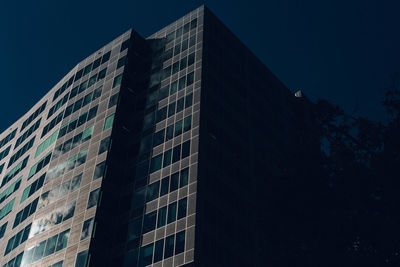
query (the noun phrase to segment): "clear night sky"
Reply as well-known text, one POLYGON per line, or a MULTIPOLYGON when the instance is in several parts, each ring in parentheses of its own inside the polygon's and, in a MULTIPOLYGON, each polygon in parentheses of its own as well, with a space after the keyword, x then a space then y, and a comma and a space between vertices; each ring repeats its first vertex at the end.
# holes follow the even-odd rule
POLYGON ((143 0, 139 1, 67 0, 47 1, 39 0, 7 1, 3 0, 0 9, 0 49, 2 53, 0 64, 0 115, 0 132, 4 130, 26 112, 72 68, 80 61, 131 27, 145 37, 167 25, 204 3, 289 87, 293 91, 301 89, 312 99, 325 98, 344 107, 346 111, 351 112, 358 107, 358 114, 374 119, 384 119, 383 110, 380 106, 384 88, 389 85, 391 74, 400 71, 400 40, 399 21, 400 1, 385 1, 357 0, 349 1, 327 0, 253 0, 175 1, 143 0))

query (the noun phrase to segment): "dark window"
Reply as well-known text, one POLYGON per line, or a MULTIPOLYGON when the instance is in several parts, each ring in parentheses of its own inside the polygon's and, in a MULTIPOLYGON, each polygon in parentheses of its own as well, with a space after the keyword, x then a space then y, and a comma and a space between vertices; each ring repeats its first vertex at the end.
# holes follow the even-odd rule
POLYGON ((171 177, 170 192, 174 191, 178 189, 179 179, 179 172, 177 172, 173 174, 172 173, 171 177))
POLYGON ((91 70, 92 68, 93 63, 92 65, 92 63, 90 64, 85 67, 83 76, 87 75, 91 70))
POLYGON ((85 106, 91 102, 93 92, 92 94, 92 92, 88 94, 84 97, 83 106, 85 106))
POLYGON ((59 234, 59 236, 56 247, 56 251, 58 251, 62 249, 66 248, 68 242, 69 234, 70 230, 69 229, 59 234))
POLYGON ((84 91, 88 86, 88 80, 85 81, 80 84, 78 94, 84 91))
POLYGON ((157 212, 155 211, 144 215, 143 233, 146 233, 151 231, 155 229, 156 223, 156 218, 157 212))
POLYGON ((111 96, 109 101, 108 108, 110 108, 115 105, 117 104, 118 100, 119 93, 114 94, 113 96, 111 96))
POLYGON ((102 58, 101 63, 102 64, 108 61, 110 57, 111 51, 107 52, 106 54, 104 54, 102 58))
POLYGON ((174 137, 173 136, 174 125, 171 125, 167 127, 166 134, 166 141, 170 140, 174 137))
POLYGON ((100 188, 99 188, 97 189, 96 189, 91 192, 90 193, 88 201, 87 209, 91 208, 92 207, 97 205, 100 193, 100 188))
POLYGON ((152 263, 153 253, 153 249, 154 243, 150 244, 141 248, 140 250, 139 265, 140 266, 146 266, 151 264, 152 263))
POLYGON ((193 36, 192 35, 189 41, 189 45, 190 47, 196 44, 196 35, 193 36))
POLYGON ((58 236, 59 235, 56 235, 52 237, 47 240, 46 249, 45 247, 44 257, 48 257, 46 256, 53 254, 55 249, 58 236))
POLYGON ((183 29, 181 26, 180 28, 176 30, 176 38, 180 37, 182 35, 183 29))
POLYGON ((110 136, 107 137, 100 142, 100 145, 98 154, 101 154, 108 150, 110 142, 110 136))
POLYGON ((103 176, 105 168, 105 164, 106 162, 104 161, 96 165, 94 172, 94 175, 93 180, 97 179, 103 176))
POLYGON ((93 63, 93 65, 92 69, 95 69, 100 66, 101 58, 96 59, 93 63))
POLYGON ((158 110, 156 114, 156 123, 157 123, 165 119, 166 119, 167 113, 167 106, 163 108, 158 110))
POLYGON ((181 120, 175 123, 175 136, 177 136, 181 134, 182 134, 183 122, 183 120, 181 120))
POLYGON ((190 140, 187 141, 182 144, 182 158, 184 158, 188 156, 189 156, 190 152, 190 140))
POLYGON ((172 74, 176 74, 179 70, 179 61, 175 63, 174 62, 172 69, 172 74))
POLYGON ((78 92, 78 86, 74 87, 71 91, 70 96, 69 94, 69 99, 70 99, 76 96, 78 92))
POLYGON ((155 245, 154 258, 154 262, 157 262, 162 260, 163 256, 164 239, 159 239, 161 240, 156 241, 155 245))
POLYGON ((74 112, 78 110, 82 107, 83 102, 83 98, 79 99, 79 100, 75 102, 74 107, 72 112, 74 112))
POLYGON ((184 198, 178 201, 178 220, 182 218, 186 217, 187 211, 187 198, 184 198))
POLYGON ((184 51, 188 48, 188 39, 182 41, 182 46, 181 50, 184 51))
POLYGON ((89 121, 96 116, 97 112, 98 106, 96 106, 92 108, 89 110, 87 121, 89 121))
POLYGON ((179 83, 178 90, 181 90, 185 88, 186 84, 186 76, 183 77, 179 79, 179 83))
POLYGON ((163 68, 161 79, 162 80, 170 76, 171 74, 171 66, 168 67, 164 69, 163 68))
POLYGON ((75 262, 75 267, 85 267, 86 265, 87 258, 88 254, 88 250, 84 250, 86 251, 79 252, 77 255, 76 264, 75 262))
POLYGON ((192 104, 193 94, 192 93, 188 94, 185 98, 185 108, 192 106, 192 104))
POLYGON ((197 19, 198 18, 194 19, 191 21, 191 25, 190 29, 193 29, 197 27, 197 19))
POLYGON ((178 85, 178 81, 173 82, 171 84, 170 95, 171 95, 177 92, 178 85))
POLYGON ((105 68, 98 73, 97 81, 105 78, 106 74, 107 68, 105 68))
POLYGON ((189 168, 184 168, 186 169, 181 170, 180 175, 180 187, 186 186, 188 184, 188 180, 189 168))
POLYGON ((152 158, 150 168, 150 173, 152 173, 161 169, 162 161, 162 154, 161 154, 159 155, 158 155, 152 158))
POLYGON ((195 52, 191 53, 188 57, 188 66, 192 65, 193 63, 194 65, 195 57, 195 52))
POLYGON ((174 56, 178 55, 181 51, 181 44, 179 44, 175 46, 174 51, 174 56))
POLYGON ((184 106, 184 97, 180 98, 177 102, 177 109, 176 111, 177 113, 183 110, 184 106))
POLYGON ((179 254, 180 253, 184 252, 185 244, 185 230, 182 231, 176 234, 175 251, 175 255, 179 254))
POLYGON ((172 149, 167 150, 164 154, 163 167, 169 166, 171 164, 172 156, 172 149))
POLYGON ((188 131, 192 128, 191 127, 192 116, 191 115, 187 117, 184 119, 184 125, 183 129, 184 127, 184 132, 188 131))
POLYGON ((187 57, 186 57, 180 60, 180 70, 182 70, 186 68, 187 66, 187 57))
POLYGON ((180 160, 180 157, 181 145, 179 145, 173 148, 173 152, 172 163, 174 163, 180 160))
POLYGON ((101 96, 102 90, 102 86, 99 87, 93 91, 93 96, 92 101, 93 101, 101 96))
POLYGON ((162 88, 159 91, 159 100, 163 99, 167 97, 169 93, 169 86, 166 86, 162 88))
POLYGON ((83 73, 83 69, 79 70, 76 74, 74 81, 75 81, 81 78, 83 73))
POLYGON ((137 238, 140 236, 142 227, 142 217, 139 217, 130 222, 128 226, 128 240, 132 240, 137 238))
POLYGON ((161 180, 161 184, 160 197, 165 195, 168 194, 169 190, 169 176, 166 177, 161 180))
POLYGON ((97 79, 97 74, 93 75, 92 78, 91 76, 89 80, 88 87, 89 87, 95 83, 97 79))
POLYGON ((174 222, 176 220, 177 206, 177 202, 175 202, 168 205, 168 213, 167 222, 168 224, 174 222))
POLYGON ((146 197, 146 202, 148 202, 153 200, 159 197, 159 191, 160 181, 158 181, 154 183, 147 186, 146 197))
POLYGON ((117 66, 117 69, 125 65, 126 57, 126 56, 123 57, 118 60, 117 66))
POLYGON ((174 245, 174 235, 170 235, 172 236, 168 236, 165 240, 165 245, 164 258, 168 258, 172 256, 173 255, 174 245))
POLYGON ((190 23, 186 23, 184 26, 184 33, 187 33, 189 31, 190 27, 190 23))
POLYGON ((166 206, 161 208, 158 211, 158 215, 157 228, 164 226, 166 223, 167 208, 166 206))
POLYGON ((192 83, 193 85, 194 79, 194 72, 192 72, 188 74, 187 77, 187 86, 191 85, 192 83))
POLYGON ((159 145, 163 143, 164 141, 164 135, 165 131, 163 128, 162 130, 154 134, 153 143, 153 145, 154 147, 159 145))
POLYGON ((120 52, 128 48, 129 46, 129 41, 131 40, 128 39, 121 44, 121 48, 120 52))
POLYGON ((169 104, 168 109, 168 117, 169 117, 175 114, 176 104, 176 102, 172 102, 174 103, 169 104))

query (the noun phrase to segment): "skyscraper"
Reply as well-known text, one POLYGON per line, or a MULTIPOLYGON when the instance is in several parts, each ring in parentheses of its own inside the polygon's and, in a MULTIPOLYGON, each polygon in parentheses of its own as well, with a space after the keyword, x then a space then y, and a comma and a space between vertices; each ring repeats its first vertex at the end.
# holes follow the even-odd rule
POLYGON ((269 186, 272 180, 294 175, 301 169, 301 146, 295 145, 305 126, 298 119, 300 109, 293 95, 206 7, 202 6, 147 38, 143 38, 135 30, 129 30, 79 63, 28 112, 0 135, 0 266, 196 266, 262 266, 267 255, 273 254, 273 241, 268 240, 268 227, 274 220, 268 217, 268 209, 274 209, 272 196, 277 193, 269 186))

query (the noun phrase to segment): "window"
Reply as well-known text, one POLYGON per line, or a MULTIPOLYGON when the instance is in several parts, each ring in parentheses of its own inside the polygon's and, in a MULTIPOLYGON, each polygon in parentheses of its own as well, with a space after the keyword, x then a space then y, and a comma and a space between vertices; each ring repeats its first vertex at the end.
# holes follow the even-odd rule
POLYGON ((91 76, 89 80, 88 87, 89 87, 94 84, 97 80, 97 74, 93 75, 92 78, 91 76))
POLYGON ((179 61, 175 63, 174 62, 172 69, 172 74, 176 74, 179 70, 179 61))
POLYGON ((88 254, 88 250, 84 250, 86 251, 79 252, 77 255, 75 266, 76 267, 85 267, 86 265, 87 258, 88 254))
POLYGON ((86 75, 91 71, 93 63, 92 63, 88 65, 87 65, 84 70, 84 75, 83 73, 84 77, 86 75))
POLYGON ((192 72, 188 74, 187 77, 187 86, 191 85, 192 83, 193 85, 194 79, 194 72, 192 72))
POLYGON ((178 161, 179 160, 180 160, 181 145, 179 145, 173 148, 173 152, 172 163, 174 163, 178 161))
POLYGON ((168 117, 169 117, 175 114, 176 104, 176 102, 172 102, 174 103, 169 104, 168 109, 168 117))
POLYGON ((188 131, 192 128, 191 127, 192 116, 190 115, 191 116, 187 116, 184 120, 184 132, 188 131))
POLYGON ((179 99, 178 98, 177 104, 177 108, 176 113, 177 113, 183 110, 184 106, 184 97, 183 97, 179 99))
POLYGON ((155 245, 154 258, 154 262, 157 262, 162 260, 163 256, 164 239, 159 239, 161 240, 156 241, 155 245))
POLYGON ((180 187, 186 186, 188 183, 189 168, 184 168, 186 169, 181 170, 180 175, 180 187))
POLYGON ((100 66, 101 60, 101 58, 96 59, 93 63, 93 65, 92 69, 95 69, 100 66))
POLYGON ((188 39, 184 40, 182 42, 182 49, 180 50, 185 51, 188 47, 188 39))
POLYGON ((180 60, 180 70, 182 70, 186 68, 187 66, 187 57, 186 57, 180 60))
POLYGON ((169 166, 171 164, 172 156, 172 149, 167 150, 164 154, 163 168, 164 167, 169 166))
POLYGON ((173 137, 174 126, 173 124, 169 126, 166 128, 166 141, 171 140, 173 137))
POLYGON ((181 120, 175 123, 175 137, 181 134, 182 134, 182 130, 183 120, 181 120))
POLYGON ((196 44, 196 35, 193 36, 192 35, 189 41, 189 45, 190 47, 196 44))
POLYGON ((88 86, 88 82, 90 81, 87 80, 85 81, 80 84, 78 94, 79 94, 84 91, 85 91, 88 86))
POLYGON ((192 106, 193 93, 191 93, 189 94, 185 97, 185 108, 192 106))
POLYGON ((155 211, 152 212, 147 214, 145 214, 144 218, 143 229, 143 233, 146 233, 151 231, 155 229, 156 223, 156 218, 157 212, 155 211))
POLYGON ((98 73, 97 81, 98 81, 105 78, 106 74, 107 68, 105 68, 98 73))
POLYGON ((110 116, 106 118, 104 126, 104 129, 102 130, 106 130, 112 127, 114 119, 114 115, 116 114, 114 114, 110 115, 110 116))
POLYGON ((175 252, 175 255, 180 253, 184 252, 185 244, 185 230, 182 231, 176 234, 175 252))
POLYGON ((178 90, 181 90, 185 88, 186 84, 186 76, 183 77, 179 79, 179 83, 178 90))
POLYGON ((195 57, 195 52, 191 53, 188 57, 188 66, 192 65, 193 63, 194 65, 195 57))
POLYGON ((70 229, 67 230, 59 234, 59 236, 56 247, 56 252, 62 249, 66 248, 67 245, 70 232, 70 229))
POLYGON ((140 250, 139 265, 140 266, 146 266, 152 263, 153 253, 153 249, 154 243, 153 243, 151 244, 150 244, 141 248, 140 250))
POLYGON ((122 74, 119 75, 114 78, 113 87, 114 88, 120 85, 122 81, 122 74))
POLYGON ((92 101, 93 101, 101 96, 102 90, 102 86, 99 87, 93 91, 93 96, 92 101))
POLYGON ((176 219, 177 206, 177 202, 175 202, 168 205, 168 217, 167 222, 168 224, 174 222, 176 219))
POLYGON ((124 56, 118 60, 117 66, 116 70, 117 69, 125 65, 126 60, 126 56, 124 56))
POLYGON ((187 33, 189 31, 190 27, 190 23, 186 23, 184 26, 184 33, 187 33))
POLYGON ((171 95, 177 92, 178 86, 178 81, 174 81, 176 82, 171 83, 170 95, 171 95))
POLYGON ((146 197, 146 202, 152 201, 152 200, 156 199, 159 195, 159 191, 160 181, 158 181, 154 183, 147 186, 146 197))
POLYGON ((118 100, 119 93, 114 94, 113 96, 111 96, 109 101, 108 108, 110 108, 115 105, 117 104, 118 100))
POLYGON ((160 197, 165 195, 168 194, 169 190, 169 176, 166 177, 161 180, 161 184, 160 197))
POLYGON ((100 193, 100 188, 93 190, 90 194, 89 196, 87 208, 88 209, 92 207, 97 205, 100 193))
POLYGON ((191 23, 190 29, 193 29, 197 27, 197 18, 196 18, 192 20, 191 23))
POLYGON ((167 206, 163 207, 158 210, 158 217, 157 224, 157 228, 164 226, 166 223, 167 207, 167 206))
POLYGON ((157 123, 165 119, 166 119, 167 113, 167 106, 163 108, 158 110, 156 114, 156 123, 157 123))
POLYGON ((177 172, 173 174, 171 176, 170 193, 171 192, 178 189, 179 181, 179 172, 177 172))
POLYGON ((44 257, 46 257, 54 253, 58 236, 59 235, 56 235, 52 237, 47 240, 47 242, 46 247, 44 253, 44 257))
POLYGON ((104 161, 96 165, 94 172, 94 175, 93 180, 95 180, 103 176, 104 175, 105 165, 106 162, 104 161))
POLYGON ((187 141, 182 144, 182 158, 188 157, 190 153, 190 140, 187 141))
POLYGON ((93 226, 94 222, 94 218, 93 218, 86 220, 83 225, 82 230, 80 241, 81 239, 81 241, 91 236, 92 234, 93 226))
POLYGON ((178 220, 182 218, 186 217, 187 211, 187 198, 184 198, 178 201, 178 220))
POLYGON ((3 237, 7 227, 8 222, 4 223, 0 228, 0 239, 3 237))
POLYGON ((154 134, 153 143, 153 147, 157 146, 163 143, 164 141, 164 137, 165 129, 162 129, 162 130, 154 134))
POLYGON ((109 136, 107 137, 100 142, 99 152, 98 153, 99 155, 103 153, 108 150, 110 143, 111 136, 109 136))
POLYGON ((168 258, 172 256, 173 255, 174 247, 174 235, 170 235, 172 236, 168 236, 165 240, 165 245, 164 258, 168 258))
POLYGON ((158 155, 152 158, 150 168, 150 173, 152 173, 161 169, 162 161, 162 154, 161 154, 159 155, 158 155))

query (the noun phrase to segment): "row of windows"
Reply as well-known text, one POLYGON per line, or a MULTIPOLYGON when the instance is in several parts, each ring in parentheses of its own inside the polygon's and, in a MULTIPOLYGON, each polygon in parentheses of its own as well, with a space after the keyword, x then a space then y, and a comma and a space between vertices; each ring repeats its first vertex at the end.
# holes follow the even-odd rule
POLYGON ((190 140, 188 140, 181 145, 177 145, 172 149, 166 151, 162 154, 160 154, 156 156, 151 159, 150 168, 150 174, 159 170, 163 167, 163 168, 180 160, 181 159, 188 157, 190 153, 190 140))
POLYGON ((22 176, 17 180, 5 190, 0 194, 0 205, 3 202, 16 191, 19 189, 21 182, 22 176))
POLYGON ((7 261, 9 262, 5 264, 1 267, 20 267, 22 261, 23 253, 22 251, 20 254, 13 258, 9 261, 7 261))
POLYGON ((6 157, 9 153, 11 146, 11 145, 9 146, 4 150, 1 152, 0 153, 0 160, 1 160, 6 157))
POLYGON ((167 67, 162 70, 161 79, 162 80, 163 80, 185 69, 185 68, 194 64, 195 58, 195 54, 194 52, 187 57, 185 57, 171 65, 167 67))
POLYGON ((51 120, 43 129, 41 136, 41 139, 44 136, 56 126, 63 118, 64 111, 61 111, 56 117, 51 120))
POLYGON ((67 93, 65 96, 54 105, 51 107, 48 113, 47 118, 48 119, 56 112, 66 103, 67 103, 69 95, 67 93))
POLYGON ((7 168, 9 167, 22 156, 33 146, 34 142, 36 136, 35 136, 28 142, 19 150, 13 155, 11 157, 9 162, 7 166, 7 168))
POLYGON ((75 211, 76 201, 77 200, 75 200, 68 203, 64 206, 58 208, 47 214, 41 218, 37 219, 35 219, 32 223, 32 230, 29 235, 29 239, 30 238, 46 231, 52 227, 52 226, 57 225, 73 217, 75 211))
POLYGON ((14 129, 13 131, 0 141, 0 148, 1 148, 5 145, 11 140, 15 137, 17 129, 14 129))
POLYGON ((6 249, 4 255, 6 255, 11 251, 16 248, 21 244, 27 240, 31 228, 31 224, 30 224, 20 231, 14 236, 10 238, 7 244, 6 249))
POLYGON ((65 182, 59 185, 44 193, 40 195, 38 206, 38 210, 45 207, 46 206, 51 204, 62 198, 68 194, 73 192, 80 188, 81 181, 82 177, 82 173, 65 182))
POLYGON ((7 226, 8 222, 4 223, 0 228, 0 239, 4 236, 7 226))
POLYGON ((47 176, 46 174, 45 184, 59 177, 65 173, 85 163, 86 161, 88 151, 87 149, 83 151, 82 151, 63 162, 58 164, 48 171, 47 176))
POLYGON ((40 161, 31 167, 28 177, 28 180, 42 169, 49 164, 50 160, 51 160, 52 152, 49 152, 48 154, 43 157, 40 161))
MULTIPOLYGON (((177 47, 173 47, 171 48, 165 51, 165 52, 161 54, 162 56, 157 60, 166 61, 170 59, 174 56, 174 49, 178 49, 177 47)), ((191 47, 195 45, 196 43, 196 36, 194 33, 189 39, 189 47, 191 47)), ((178 51, 179 50, 176 50, 176 54, 178 51)), ((184 46, 186 46, 185 44, 184 46)), ((157 55, 156 56, 157 58, 157 55)))
POLYGON ((175 39, 175 38, 179 38, 182 34, 186 34, 190 30, 195 29, 197 26, 197 17, 190 22, 186 23, 185 25, 170 33, 166 35, 166 41, 167 43, 175 39))
POLYGON ((89 121, 95 117, 97 113, 98 109, 98 105, 96 105, 86 112, 80 115, 80 116, 73 119, 69 122, 68 123, 63 125, 60 130, 59 133, 58 138, 60 138, 64 136, 66 134, 73 131, 74 130, 78 127, 89 121))
POLYGON ((22 203, 28 198, 41 188, 43 186, 46 173, 43 174, 31 184, 28 186, 27 186, 23 192, 20 202, 20 204, 22 203))
POLYGON ((111 51, 106 52, 102 57, 97 59, 93 62, 89 64, 83 68, 76 72, 75 81, 88 74, 96 69, 101 65, 106 62, 110 59, 111 51))
POLYGON ((37 207, 38 201, 39 198, 37 198, 34 200, 26 206, 26 207, 16 214, 14 222, 13 227, 14 228, 24 221, 35 212, 37 207))
POLYGON ((23 264, 21 265, 26 266, 35 262, 41 259, 59 251, 66 248, 70 234, 70 229, 65 231, 39 243, 37 245, 27 249, 24 253, 23 260, 22 259, 23 264))
POLYGON ((15 198, 14 198, 1 209, 0 210, 0 220, 10 213, 12 210, 15 200, 15 198))
POLYGON ((57 130, 37 147, 35 155, 35 158, 39 155, 44 151, 57 140, 58 133, 59 131, 57 130))
POLYGON ((176 122, 174 126, 173 124, 164 129, 160 130, 160 131, 155 133, 153 139, 153 146, 157 146, 161 144, 165 141, 171 140, 173 138, 178 136, 184 132, 186 132, 190 130, 191 129, 192 115, 188 116, 182 120, 176 122))
POLYGON ((136 218, 129 223, 128 230, 128 241, 133 240, 138 238, 142 235, 156 229, 164 226, 175 221, 186 217, 187 211, 187 197, 180 200, 172 203, 161 208, 157 211, 157 210, 144 215, 143 217, 136 218))
POLYGON ((36 123, 29 128, 24 134, 17 139, 14 149, 17 147, 25 140, 36 130, 38 129, 40 125, 41 119, 39 119, 36 123))
POLYGON ((94 126, 93 126, 89 128, 72 137, 63 143, 57 146, 54 151, 53 155, 53 159, 55 159, 61 155, 62 155, 77 147, 78 145, 82 144, 90 139, 92 135, 94 126))
POLYGON ((64 114, 64 118, 77 111, 83 107, 87 105, 91 102, 95 100, 101 96, 102 90, 102 86, 100 86, 92 92, 86 95, 67 107, 64 114))
POLYGON ((173 256, 184 252, 185 246, 185 230, 177 233, 169 236, 164 239, 161 239, 155 242, 140 248, 140 254, 138 249, 129 251, 126 256, 124 266, 144 266, 151 265, 153 261, 155 263, 173 256))
POLYGON ((146 203, 155 199, 163 196, 187 185, 188 183, 188 175, 190 169, 186 168, 182 170, 164 178, 160 181, 155 182, 151 184, 146 187, 138 189, 134 194, 132 201, 134 208, 142 206, 146 203))
POLYGON ((2 183, 0 187, 1 188, 13 178, 21 171, 25 168, 29 159, 29 154, 26 158, 13 168, 10 172, 5 175, 2 181, 2 183))
POLYGON ((24 121, 20 130, 20 132, 27 126, 36 118, 44 111, 47 104, 47 100, 46 102, 42 104, 39 108, 24 121))
POLYGON ((108 51, 110 52, 105 53, 102 57, 97 59, 92 63, 91 63, 84 68, 83 68, 78 71, 77 71, 76 75, 71 77, 70 80, 65 83, 64 84, 61 88, 56 91, 53 97, 53 101, 65 91, 72 83, 72 82, 77 80, 94 70, 102 64, 108 61, 110 57, 112 51, 108 51))

